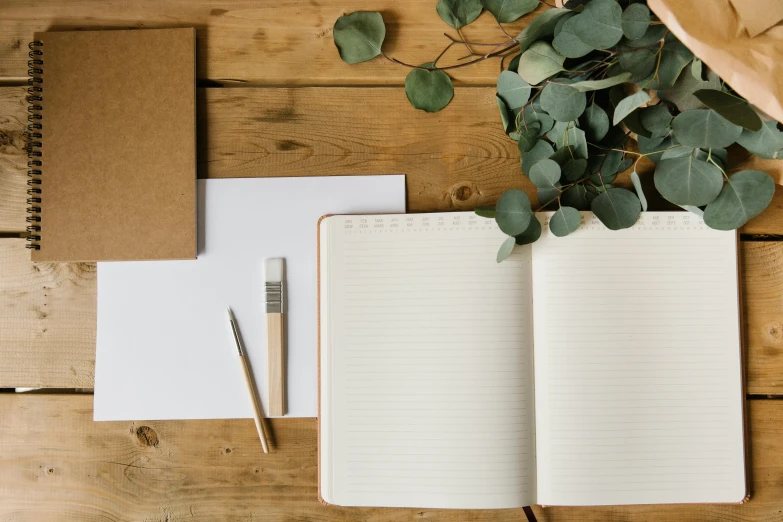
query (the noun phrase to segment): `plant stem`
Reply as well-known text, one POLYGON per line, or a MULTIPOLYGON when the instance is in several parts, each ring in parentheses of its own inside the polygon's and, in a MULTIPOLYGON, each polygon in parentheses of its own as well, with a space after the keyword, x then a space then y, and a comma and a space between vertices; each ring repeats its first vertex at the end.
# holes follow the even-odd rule
MULTIPOLYGON (((430 70, 439 70, 444 71, 468 66, 485 60, 492 57, 500 55, 518 45, 516 41, 512 44, 508 45, 504 48, 496 51, 492 50, 488 53, 477 59, 469 62, 443 67, 439 67, 431 69, 430 70)), ((408 64, 397 59, 390 57, 384 53, 381 55, 388 60, 399 65, 413 69, 419 69, 428 70, 424 67, 408 64)))
POLYGON ((440 59, 456 42, 451 42, 438 56, 432 63, 432 66, 435 67, 437 63, 440 59))

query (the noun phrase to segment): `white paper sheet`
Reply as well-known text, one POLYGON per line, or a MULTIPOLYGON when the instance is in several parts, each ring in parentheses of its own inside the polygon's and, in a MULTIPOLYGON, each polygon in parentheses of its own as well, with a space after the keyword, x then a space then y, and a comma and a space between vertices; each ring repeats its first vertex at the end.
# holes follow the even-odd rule
POLYGON ((405 213, 405 184, 403 175, 387 176, 215 179, 199 180, 199 255, 196 261, 162 261, 98 263, 98 317, 94 412, 94 420, 251 418, 251 405, 226 316, 226 306, 233 308, 262 398, 266 407, 266 358, 263 269, 265 257, 284 257, 286 261, 287 307, 287 417, 317 417, 317 285, 316 244, 318 219, 324 214, 405 213))

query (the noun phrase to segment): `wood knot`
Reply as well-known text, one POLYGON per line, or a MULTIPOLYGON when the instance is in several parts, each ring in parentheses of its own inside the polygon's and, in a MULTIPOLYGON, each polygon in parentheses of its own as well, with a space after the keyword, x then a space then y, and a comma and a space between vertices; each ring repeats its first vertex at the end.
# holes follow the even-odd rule
POLYGON ((159 441, 157 434, 153 429, 148 426, 141 426, 135 430, 135 434, 139 442, 143 445, 151 447, 158 447, 159 441))
POLYGON ((479 204, 482 197, 481 193, 477 186, 472 182, 466 182, 462 181, 453 185, 444 193, 444 198, 451 208, 466 209, 472 208, 479 204))
POLYGON ((230 447, 226 447, 222 449, 222 453, 225 454, 229 454, 233 451, 232 450, 230 447))
POLYGON ((457 200, 462 201, 467 201, 472 194, 472 189, 467 186, 463 186, 456 189, 454 196, 457 200))
POLYGON ((54 474, 54 468, 49 467, 46 469, 46 473, 50 475, 54 474))
POLYGON ((780 340, 783 335, 783 325, 779 322, 770 322, 765 325, 766 330, 769 337, 776 340, 780 340))

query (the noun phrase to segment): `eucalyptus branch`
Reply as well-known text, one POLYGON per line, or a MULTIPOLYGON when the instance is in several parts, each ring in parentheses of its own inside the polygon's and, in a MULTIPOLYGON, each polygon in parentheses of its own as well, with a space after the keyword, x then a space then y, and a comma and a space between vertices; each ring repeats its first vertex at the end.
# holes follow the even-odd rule
MULTIPOLYGON (((516 41, 502 49, 495 51, 491 51, 480 58, 469 62, 443 67, 436 67, 428 70, 438 70, 442 71, 460 68, 472 65, 493 57, 500 55, 519 44, 516 41)), ((429 69, 419 66, 408 64, 392 57, 390 57, 381 51, 381 55, 388 60, 399 65, 413 69, 420 69, 427 70, 429 69)))

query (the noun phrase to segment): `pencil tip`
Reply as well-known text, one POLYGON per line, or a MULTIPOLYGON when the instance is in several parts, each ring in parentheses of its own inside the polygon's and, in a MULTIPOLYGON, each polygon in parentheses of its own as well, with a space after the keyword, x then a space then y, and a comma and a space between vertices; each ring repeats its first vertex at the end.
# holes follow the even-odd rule
POLYGON ((234 317, 232 311, 230 307, 227 307, 226 312, 227 310, 227 315, 230 321, 234 321, 234 317))

